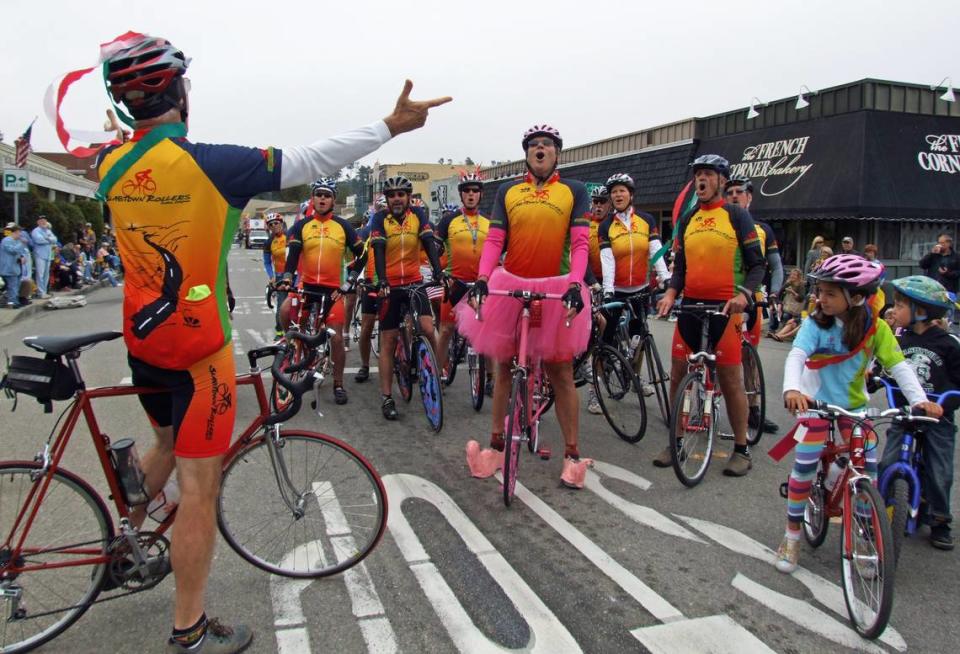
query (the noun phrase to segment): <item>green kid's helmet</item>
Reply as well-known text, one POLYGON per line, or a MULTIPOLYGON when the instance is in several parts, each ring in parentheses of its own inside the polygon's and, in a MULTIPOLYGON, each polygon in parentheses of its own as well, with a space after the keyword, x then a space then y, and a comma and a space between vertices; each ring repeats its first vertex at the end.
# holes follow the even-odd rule
POLYGON ((897 291, 911 300, 915 304, 924 309, 928 320, 938 319, 944 316, 947 311, 957 306, 955 302, 951 300, 944 286, 932 278, 920 275, 913 275, 891 281, 892 285, 897 291))

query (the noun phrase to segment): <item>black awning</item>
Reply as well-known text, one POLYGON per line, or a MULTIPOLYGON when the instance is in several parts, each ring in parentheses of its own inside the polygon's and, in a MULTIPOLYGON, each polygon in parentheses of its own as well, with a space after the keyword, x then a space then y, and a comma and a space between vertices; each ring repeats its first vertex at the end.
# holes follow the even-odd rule
POLYGON ((855 219, 918 222, 939 222, 956 220, 960 215, 960 119, 890 112, 862 111, 701 141, 696 154, 715 153, 730 159, 733 174, 751 177, 755 188, 751 211, 773 220, 833 220, 855 219))

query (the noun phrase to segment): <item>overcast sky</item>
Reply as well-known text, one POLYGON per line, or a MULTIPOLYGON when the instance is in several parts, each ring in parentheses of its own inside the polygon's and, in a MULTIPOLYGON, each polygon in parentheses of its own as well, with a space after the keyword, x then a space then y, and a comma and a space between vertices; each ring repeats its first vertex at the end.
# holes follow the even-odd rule
MULTIPOLYGON (((398 162, 472 158, 483 163, 519 158, 521 132, 532 123, 549 122, 558 128, 570 146, 644 128, 747 106, 752 96, 768 101, 796 94, 802 84, 816 90, 868 77, 933 85, 948 75, 960 86, 960 59, 956 51, 960 14, 956 0, 906 2, 845 0, 791 2, 641 1, 424 1, 235 0, 231 2, 108 0, 3 0, 0 81, 0 130, 10 144, 37 114, 33 145, 39 151, 62 149, 41 107, 46 86, 63 73, 95 64, 99 45, 130 29, 166 37, 193 59, 188 75, 192 80, 190 138, 195 141, 284 146, 300 144, 388 115, 406 77, 414 81, 413 98, 453 95, 454 102, 434 110, 425 129, 396 138, 364 161, 398 162)), ((68 127, 100 130, 107 103, 101 81, 92 74, 73 87, 64 108, 68 127)))

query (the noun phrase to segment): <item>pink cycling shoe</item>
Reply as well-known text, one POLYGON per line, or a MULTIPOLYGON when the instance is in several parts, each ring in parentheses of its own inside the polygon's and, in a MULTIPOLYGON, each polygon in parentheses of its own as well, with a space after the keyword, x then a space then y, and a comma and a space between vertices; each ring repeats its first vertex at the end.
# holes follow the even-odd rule
POLYGON ((480 445, 477 440, 470 440, 466 445, 466 454, 467 464, 473 477, 480 478, 486 478, 491 476, 502 466, 503 453, 493 449, 489 449, 481 450, 480 445))
POLYGON ((561 483, 568 488, 577 489, 582 489, 584 485, 585 476, 587 468, 593 466, 593 459, 586 458, 576 459, 565 457, 561 477, 561 483))

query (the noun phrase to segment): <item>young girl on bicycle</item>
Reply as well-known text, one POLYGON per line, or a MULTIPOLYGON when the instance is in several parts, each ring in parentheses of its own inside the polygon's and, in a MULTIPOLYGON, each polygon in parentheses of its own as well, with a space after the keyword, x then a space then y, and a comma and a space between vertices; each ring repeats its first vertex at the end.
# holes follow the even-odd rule
MULTIPOLYGON (((939 416, 940 407, 928 401, 912 369, 907 364, 888 324, 879 318, 869 303, 882 281, 884 266, 878 262, 869 261, 857 255, 839 254, 826 259, 808 275, 815 285, 816 309, 801 325, 785 363, 783 393, 786 408, 799 416, 797 425, 781 443, 796 443, 796 458, 788 482, 787 519, 785 535, 776 555, 775 567, 781 572, 790 573, 796 569, 799 556, 799 543, 805 508, 816 475, 819 459, 828 434, 828 422, 823 418, 803 416, 813 399, 857 411, 868 403, 864 372, 872 358, 876 358, 894 377, 912 406, 922 406, 928 415, 939 416), (794 435, 802 428, 802 436, 797 443, 794 435)), ((877 441, 875 431, 867 429, 866 472, 875 479, 877 472, 877 441)), ((841 434, 845 441, 849 438, 852 421, 840 420, 841 434)))

